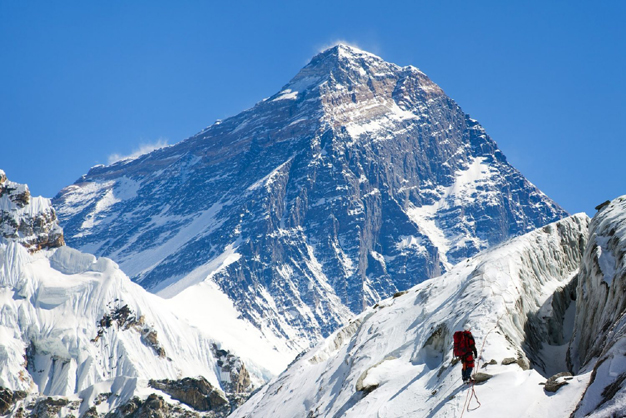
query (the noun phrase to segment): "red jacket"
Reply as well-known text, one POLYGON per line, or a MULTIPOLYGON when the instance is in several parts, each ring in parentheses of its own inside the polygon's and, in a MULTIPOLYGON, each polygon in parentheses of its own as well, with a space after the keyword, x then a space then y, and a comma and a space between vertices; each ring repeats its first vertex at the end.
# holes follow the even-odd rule
POLYGON ((461 359, 463 363, 464 368, 474 368, 475 366, 474 362, 474 358, 477 357, 477 352, 474 338, 470 331, 464 331, 465 336, 467 340, 467 343, 471 351, 463 357, 461 359))

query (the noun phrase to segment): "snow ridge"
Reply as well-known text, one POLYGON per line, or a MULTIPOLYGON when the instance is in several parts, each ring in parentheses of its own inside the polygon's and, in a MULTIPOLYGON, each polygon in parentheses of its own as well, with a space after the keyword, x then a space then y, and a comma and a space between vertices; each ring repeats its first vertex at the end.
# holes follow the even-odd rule
POLYGON ((586 241, 588 220, 587 215, 576 215, 499 245, 455 266, 443 276, 425 282, 367 309, 347 326, 340 329, 314 349, 305 354, 234 413, 231 417, 260 416, 290 417, 299 416, 324 417, 414 417, 460 416, 468 389, 460 383, 460 364, 451 362, 452 333, 469 323, 481 351, 480 372, 493 375, 488 381, 476 387, 482 405, 479 409, 465 412, 465 416, 496 417, 543 417, 566 416, 574 410, 590 374, 575 377, 553 397, 547 397, 540 383, 546 378, 530 367, 526 349, 528 318, 539 312, 555 290, 567 285, 576 274, 583 250, 580 243, 586 241))

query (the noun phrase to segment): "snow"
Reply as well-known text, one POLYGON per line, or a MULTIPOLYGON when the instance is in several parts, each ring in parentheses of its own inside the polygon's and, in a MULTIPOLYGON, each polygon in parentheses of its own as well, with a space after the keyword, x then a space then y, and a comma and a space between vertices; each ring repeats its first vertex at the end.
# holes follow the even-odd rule
POLYGON ((289 164, 293 159, 294 156, 291 156, 288 160, 282 163, 268 174, 255 182, 248 187, 246 191, 253 191, 263 186, 269 191, 273 183, 282 173, 283 168, 289 164))
MULTIPOLYGON (((35 391, 47 395, 58 395, 87 400, 81 410, 90 406, 98 393, 111 391, 116 394, 105 404, 97 407, 101 412, 119 406, 135 395, 148 395, 147 379, 154 379, 204 376, 213 386, 220 387, 216 360, 210 350, 214 340, 201 330, 174 315, 177 307, 135 285, 110 259, 94 257, 66 247, 30 254, 19 243, 2 241, 0 245, 0 324, 0 386, 15 390, 35 391), (156 331, 157 343, 167 356, 160 356, 145 341, 136 326, 123 328, 114 323, 100 334, 97 325, 106 313, 127 304, 136 318, 142 317, 144 322, 141 326, 156 331), (28 348, 30 355, 28 363, 23 360, 28 348)), ((225 296, 213 295, 215 317, 220 319, 215 326, 230 327, 232 322, 225 321, 226 315, 234 316, 233 312, 226 309, 225 296)), ((231 345, 249 350, 262 349, 260 337, 240 328, 240 337, 244 340, 231 345)), ((249 360, 246 365, 257 385, 273 373, 249 360)), ((266 353, 261 351, 255 358, 261 359, 266 353)))
MULTIPOLYGON (((149 271, 168 256, 176 252, 182 246, 189 241, 190 236, 195 236, 200 233, 206 233, 219 227, 220 223, 216 221, 217 217, 223 206, 227 205, 229 202, 218 202, 205 211, 200 212, 183 227, 171 238, 154 247, 134 253, 130 258, 120 261, 121 268, 130 276, 135 276, 149 271)), ((156 217, 152 220, 156 225, 165 224, 169 221, 179 220, 178 217, 170 217, 163 215, 160 217, 156 217)), ((176 277, 169 282, 173 282, 180 277, 176 277)), ((115 253, 121 253, 125 247, 115 253)), ((163 284, 161 288, 167 287, 167 284, 163 284)), ((127 246, 133 245, 130 242, 127 246)))
POLYGON ((291 82, 290 82, 288 86, 290 91, 295 93, 302 92, 312 86, 317 84, 321 81, 321 77, 309 76, 305 76, 307 77, 302 77, 295 79, 291 82))
POLYGON ((574 333, 569 353, 575 368, 583 372, 591 372, 593 376, 576 412, 573 417, 593 417, 626 416, 626 312, 624 308, 624 284, 626 277, 626 196, 621 196, 612 201, 598 212, 590 224, 590 237, 580 270, 574 333))
POLYGON ((171 298, 188 288, 203 281, 210 280, 216 274, 238 260, 242 257, 236 251, 237 247, 240 243, 236 242, 226 246, 224 252, 207 263, 197 268, 183 278, 155 293, 164 298, 171 298))
POLYGON ((527 361, 522 346, 527 315, 538 312, 554 290, 572 280, 579 263, 563 255, 568 245, 576 244, 588 232, 586 215, 577 215, 545 228, 517 238, 457 265, 444 275, 415 286, 406 294, 385 300, 368 309, 303 356, 232 414, 232 418, 258 416, 289 417, 301 416, 382 417, 458 417, 463 413, 465 417, 543 417, 568 416, 574 409, 590 378, 588 371, 576 376, 555 394, 547 394, 541 385, 547 378, 534 369, 524 370, 516 364, 501 365, 503 358, 520 356, 527 361), (470 395, 471 389, 460 383, 460 364, 451 364, 452 333, 466 323, 471 324, 480 354, 478 371, 493 374, 493 378, 474 387, 481 406, 470 395), (494 358, 497 364, 481 367, 494 358), (463 412, 466 401, 471 408, 463 412))
MULTIPOLYGON (((468 238, 464 236, 452 237, 446 235, 443 229, 438 226, 437 219, 441 217, 441 212, 456 206, 462 206, 465 202, 477 200, 477 193, 487 206, 491 200, 496 198, 495 191, 479 190, 494 175, 493 170, 485 157, 480 157, 471 161, 466 169, 456 173, 455 180, 451 186, 445 187, 440 187, 436 190, 439 197, 435 203, 418 207, 411 204, 406 211, 407 215, 413 220, 423 234, 427 236, 434 245, 438 248, 442 262, 448 270, 452 264, 448 261, 447 254, 451 249, 462 244, 468 238)), ((477 248, 487 248, 487 243, 478 240, 477 248)))
POLYGON ((603 275, 603 279, 610 287, 615 274, 616 260, 615 258, 608 248, 609 237, 601 236, 597 236, 596 241, 598 245, 597 248, 599 268, 600 268, 603 275))
POLYGON ((288 100, 293 100, 297 99, 298 95, 298 91, 291 91, 291 89, 287 89, 277 93, 280 95, 271 101, 275 101, 288 100))
POLYGON ((257 328, 247 321, 243 320, 233 303, 209 277, 205 281, 189 287, 172 298, 167 299, 163 302, 173 311, 219 343, 220 347, 237 353, 246 364, 251 364, 249 368, 253 369, 268 379, 282 371, 297 353, 291 352, 280 339, 271 340, 257 328))

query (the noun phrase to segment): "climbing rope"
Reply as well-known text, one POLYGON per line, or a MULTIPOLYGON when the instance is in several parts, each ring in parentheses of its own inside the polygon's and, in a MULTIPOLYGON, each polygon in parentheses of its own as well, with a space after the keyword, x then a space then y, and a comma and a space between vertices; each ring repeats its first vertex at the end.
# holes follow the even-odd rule
MULTIPOLYGON (((466 410, 469 412, 479 409, 482 405, 478 398, 475 389, 475 385, 473 377, 470 381, 470 390, 467 391, 465 400, 460 418, 462 418, 464 413, 466 410), (478 405, 474 408, 470 409, 472 398, 475 398, 478 405)), ((497 329, 500 320, 504 314, 503 312, 497 320, 495 325, 485 336, 479 354, 476 359, 476 363, 475 370, 478 370, 480 362, 486 341, 490 333, 497 329)))

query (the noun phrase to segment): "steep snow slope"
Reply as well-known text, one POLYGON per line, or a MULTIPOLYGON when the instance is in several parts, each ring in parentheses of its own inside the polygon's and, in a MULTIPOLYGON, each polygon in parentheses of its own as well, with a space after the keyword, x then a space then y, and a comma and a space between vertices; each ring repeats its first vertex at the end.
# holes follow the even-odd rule
MULTIPOLYGON (((576 274, 582 256, 587 235, 588 218, 584 215, 576 215, 514 239, 460 263, 443 276, 420 284, 367 310, 299 359, 234 413, 232 417, 457 417, 566 417, 574 410, 589 378, 589 373, 576 376, 554 394, 544 391, 545 376, 534 369, 528 369, 529 362, 525 352, 530 331, 536 339, 549 338, 537 328, 529 330, 528 318, 542 312, 546 321, 550 319, 546 307, 555 292, 567 285, 576 274), (451 364, 452 333, 470 323, 481 355, 479 371, 493 375, 491 379, 474 387, 481 404, 480 408, 470 388, 461 383, 461 364, 451 364), (467 401, 471 407, 469 411, 463 406, 467 401)), ((565 359, 554 358, 554 363, 565 359)))
MULTIPOLYGON (((39 404, 40 396, 61 396, 65 405, 61 416, 82 413, 93 407, 92 416, 121 407, 135 396, 143 398, 156 391, 175 404, 164 385, 158 390, 156 381, 167 379, 175 381, 190 377, 211 393, 221 410, 220 416, 226 413, 272 374, 253 360, 266 361, 261 356, 272 348, 264 349, 266 342, 249 335, 244 343, 256 345, 258 353, 248 350, 245 364, 226 349, 235 349, 243 343, 235 341, 225 344, 178 318, 160 297, 149 293, 129 279, 112 260, 79 252, 66 246, 36 251, 37 244, 41 242, 42 230, 21 228, 19 236, 10 233, 0 237, 0 414, 19 414, 19 408, 39 404), (7 390, 20 394, 17 398, 7 395, 7 390)), ((45 227, 62 238, 62 232, 56 223, 53 210, 48 199, 30 197, 25 186, 5 180, 0 185, 4 187, 0 202, 3 213, 0 228, 4 232, 13 224, 21 225, 29 223, 45 227)), ((218 318, 203 318, 208 322, 218 318)), ((205 300, 211 304, 215 298, 205 300)))
POLYGON ((574 370, 584 372, 592 371, 591 382, 576 412, 575 417, 591 416, 596 417, 622 417, 626 415, 626 196, 621 196, 601 208, 590 224, 590 237, 581 267, 577 292, 577 306, 574 335, 569 354, 574 370))
POLYGON ((389 63, 374 55, 340 44, 317 55, 281 91, 240 114, 217 123, 178 144, 108 166, 96 166, 74 184, 62 190, 54 200, 69 244, 81 250, 114 259, 129 276, 148 290, 171 298, 189 288, 189 296, 213 291, 213 284, 228 297, 237 311, 271 340, 284 339, 289 350, 297 352, 331 333, 351 317, 384 298, 444 272, 451 265, 487 247, 566 216, 565 212, 515 170, 485 131, 419 69, 389 63))

